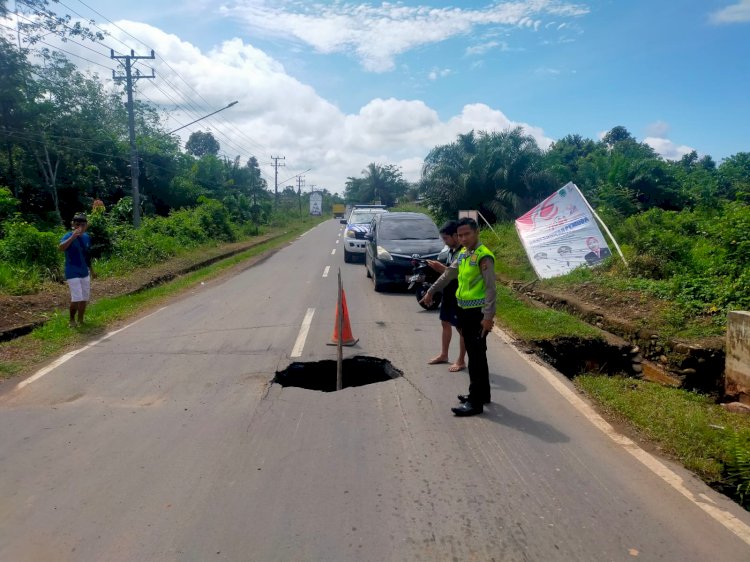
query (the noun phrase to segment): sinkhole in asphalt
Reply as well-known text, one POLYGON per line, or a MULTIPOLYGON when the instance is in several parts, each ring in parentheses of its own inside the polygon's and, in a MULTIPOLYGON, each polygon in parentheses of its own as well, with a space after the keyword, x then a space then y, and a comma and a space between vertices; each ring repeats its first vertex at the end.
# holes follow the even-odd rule
MULTIPOLYGON (((337 364, 336 360, 322 360, 315 362, 293 362, 286 369, 276 372, 273 382, 285 387, 292 386, 322 392, 336 392, 337 364)), ((351 358, 344 359, 342 363, 342 388, 356 387, 384 382, 403 376, 402 372, 394 367, 388 360, 366 356, 356 356, 351 358)))

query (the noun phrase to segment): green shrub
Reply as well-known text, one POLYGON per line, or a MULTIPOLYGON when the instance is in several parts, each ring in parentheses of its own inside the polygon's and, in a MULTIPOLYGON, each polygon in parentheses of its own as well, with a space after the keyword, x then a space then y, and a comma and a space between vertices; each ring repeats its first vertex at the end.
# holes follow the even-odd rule
POLYGON ((212 239, 224 241, 233 241, 237 239, 237 236, 226 207, 219 201, 201 196, 199 199, 199 206, 194 210, 197 214, 200 225, 208 235, 212 239))
POLYGON ((184 247, 179 240, 165 235, 157 231, 152 230, 149 226, 155 219, 146 219, 140 229, 128 228, 119 228, 114 244, 114 256, 119 260, 131 266, 149 266, 176 255, 184 247))
POLYGON ((36 266, 46 278, 55 279, 61 278, 62 266, 64 259, 63 254, 58 249, 61 233, 49 232, 41 232, 34 226, 24 221, 16 220, 3 223, 3 231, 4 237, 0 244, 0 257, 11 265, 22 266, 36 266))
POLYGON ((10 189, 0 185, 0 221, 6 220, 12 217, 16 212, 20 204, 18 200, 14 198, 10 189))
POLYGON ((87 231, 91 239, 91 254, 92 258, 100 258, 110 256, 114 248, 113 243, 113 237, 114 225, 111 216, 102 211, 94 211, 88 218, 88 227, 87 231))
POLYGON ((0 262, 0 291, 6 294, 13 295, 19 295, 32 294, 38 291, 43 281, 41 270, 37 267, 28 265, 13 265, 4 262, 0 262))
POLYGON ((737 432, 732 432, 731 436, 727 440, 727 455, 725 461, 725 477, 733 488, 739 500, 740 504, 750 509, 750 440, 746 439, 743 441, 737 432))

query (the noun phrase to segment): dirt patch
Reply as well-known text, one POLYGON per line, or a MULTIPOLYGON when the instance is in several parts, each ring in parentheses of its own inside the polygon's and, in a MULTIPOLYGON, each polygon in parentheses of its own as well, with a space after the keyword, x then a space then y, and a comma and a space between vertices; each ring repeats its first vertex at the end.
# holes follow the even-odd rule
MULTIPOLYGON (((108 297, 113 297, 131 294, 173 279, 178 276, 231 256, 279 237, 283 234, 266 235, 247 241, 224 245, 219 247, 197 250, 187 255, 175 258, 148 268, 135 269, 127 275, 120 277, 97 278, 92 283, 92 301, 108 297)), ((40 292, 32 295, 12 296, 0 295, 0 341, 6 341, 27 333, 48 320, 56 310, 66 310, 69 303, 69 292, 66 284, 49 282, 45 284, 40 292)))

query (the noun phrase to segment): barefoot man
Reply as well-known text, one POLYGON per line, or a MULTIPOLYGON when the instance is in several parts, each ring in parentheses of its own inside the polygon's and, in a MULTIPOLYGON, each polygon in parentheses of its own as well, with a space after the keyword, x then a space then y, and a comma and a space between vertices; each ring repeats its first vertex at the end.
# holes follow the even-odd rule
MULTIPOLYGON (((442 330, 441 339, 441 353, 427 362, 431 365, 447 363, 449 359, 448 351, 452 336, 453 327, 458 328, 456 290, 458 286, 458 281, 454 280, 446 286, 443 290, 439 316, 441 321, 442 330)), ((452 264, 462 245, 458 242, 457 221, 449 221, 440 229, 440 236, 449 249, 448 265, 452 264)), ((457 372, 466 369, 465 357, 466 353, 464 338, 459 333, 460 342, 458 359, 448 368, 452 372, 457 372)), ((428 265, 441 275, 448 267, 436 260, 427 260, 428 265)))

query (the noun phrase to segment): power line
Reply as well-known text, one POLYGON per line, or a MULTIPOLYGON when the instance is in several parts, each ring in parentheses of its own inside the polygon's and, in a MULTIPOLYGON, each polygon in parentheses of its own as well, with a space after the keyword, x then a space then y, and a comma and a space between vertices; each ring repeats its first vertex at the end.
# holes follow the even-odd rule
MULTIPOLYGON (((147 48, 152 49, 148 45, 138 38, 81 0, 78 0, 81 4, 108 22, 117 29, 147 48)), ((227 120, 223 119, 224 124, 252 146, 258 148, 261 152, 265 152, 265 147, 260 143, 245 133, 227 120)), ((158 54, 158 58, 185 84, 205 103, 209 106, 211 105, 193 86, 162 57, 158 54)), ((169 81, 166 77, 162 76, 162 79, 170 86, 172 90, 186 101, 188 105, 192 106, 198 114, 203 111, 190 102, 187 98, 176 86, 169 81)), ((108 36, 112 37, 120 43, 128 47, 125 43, 113 36, 94 22, 89 20, 94 26, 108 36)), ((85 17, 60 1, 59 3, 73 12, 80 17, 85 17)), ((212 121, 216 127, 222 127, 217 122, 212 121)), ((257 151, 246 151, 252 153, 257 151)))
MULTIPOLYGON (((68 51, 50 43, 40 40, 35 41, 37 42, 46 45, 57 51, 59 51, 80 59, 84 60, 92 64, 103 68, 107 70, 111 70, 111 67, 105 66, 97 62, 72 52, 68 51)), ((2 27, 10 30, 16 32, 16 30, 7 26, 3 24, 0 24, 0 27, 2 27)), ((27 33, 19 32, 23 36, 30 37, 27 33)))
MULTIPOLYGON (((77 0, 84 6, 100 17, 104 19, 121 31, 148 49, 152 50, 152 48, 141 40, 133 35, 129 32, 118 25, 110 19, 90 6, 82 0, 77 0)), ((161 56, 157 55, 160 60, 191 90, 209 107, 211 104, 178 72, 161 56)), ((236 133, 242 136, 265 152, 265 147, 257 141, 256 141, 227 121, 225 120, 229 127, 235 130, 236 133)), ((172 86, 175 91, 179 91, 173 86, 172 86)))
MULTIPOLYGON (((252 146, 259 148, 261 152, 265 151, 265 147, 227 120, 223 120, 225 125, 241 137, 252 146)), ((145 43, 111 20, 84 2, 79 0, 81 4, 139 43, 149 48, 145 43)), ((159 56, 159 58, 175 75, 201 98, 205 103, 210 105, 191 84, 184 79, 163 57, 159 56)), ((201 112, 180 90, 165 77, 161 77, 171 88, 174 92, 184 99, 189 106, 193 107, 197 114, 201 112)), ((129 45, 113 36, 107 31, 98 25, 92 20, 86 20, 92 25, 98 29, 104 34, 114 39, 126 47, 129 45)), ((23 0, 19 0, 28 6, 38 15, 53 19, 52 15, 34 10, 32 6, 23 0)), ((84 16, 63 2, 57 2, 77 15, 84 20, 84 16)), ((104 54, 83 44, 72 41, 78 45, 102 56, 107 56, 104 54)), ((65 52, 94 64, 96 63, 85 58, 60 48, 58 50, 65 52)), ((65 27, 72 30, 70 26, 62 24, 65 27)), ((219 124, 214 122, 214 126, 221 127, 219 124)), ((255 150, 246 151, 252 154, 255 150)), ((27 18, 23 18, 30 22, 34 23, 27 18)), ((113 51, 112 47, 107 47, 113 51)), ((104 42, 100 43, 107 46, 104 42)))
MULTIPOLYGON (((66 36, 61 32, 50 30, 48 34, 44 35, 53 34, 59 36, 65 41, 69 41, 102 56, 109 58, 107 54, 98 51, 82 43, 77 42, 66 36)), ((16 0, 31 8, 32 13, 49 19, 55 21, 52 15, 34 9, 33 5, 29 4, 23 0, 16 0)), ((35 22, 31 19, 17 13, 16 16, 25 20, 33 25, 35 22)), ((70 31, 75 32, 75 29, 65 23, 58 21, 58 23, 70 31)), ((100 44, 111 50, 111 47, 107 46, 103 41, 97 41, 93 44, 100 44)), ((76 14, 81 18, 80 14, 76 14)))

